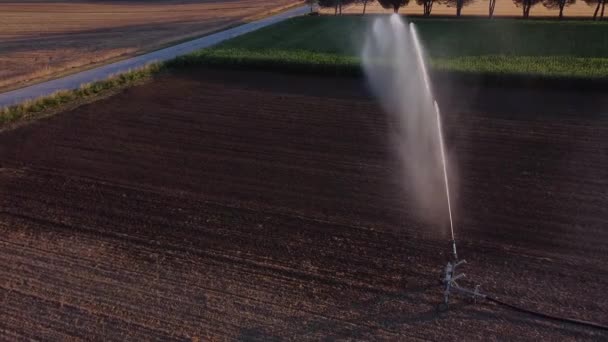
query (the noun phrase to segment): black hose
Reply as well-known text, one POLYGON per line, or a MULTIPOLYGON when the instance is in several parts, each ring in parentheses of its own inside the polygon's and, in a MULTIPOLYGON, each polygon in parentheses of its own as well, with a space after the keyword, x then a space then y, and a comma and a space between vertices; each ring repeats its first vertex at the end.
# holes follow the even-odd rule
POLYGON ((485 296, 487 300, 495 303, 509 308, 513 310, 529 314, 548 319, 580 325, 597 329, 604 330, 608 331, 608 326, 592 322, 582 320, 567 318, 556 316, 551 315, 544 313, 531 310, 516 306, 502 301, 490 296, 485 296))

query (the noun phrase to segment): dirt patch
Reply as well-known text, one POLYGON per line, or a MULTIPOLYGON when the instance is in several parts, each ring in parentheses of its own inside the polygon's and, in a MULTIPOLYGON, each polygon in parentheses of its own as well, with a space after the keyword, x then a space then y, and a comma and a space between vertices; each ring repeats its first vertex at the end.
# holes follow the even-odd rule
MULTIPOLYGON (((408 197, 396 180, 396 163, 388 151, 386 119, 360 80, 287 76, 249 72, 220 72, 201 69, 173 75, 125 91, 115 96, 0 134, 0 261, 0 332, 9 337, 53 339, 107 337, 118 339, 298 339, 347 338, 401 340, 452 338, 471 340, 516 338, 525 340, 598 339, 607 338, 599 332, 509 312, 491 305, 457 302, 447 315, 437 316, 435 306, 440 299, 439 274, 450 248, 439 230, 416 220, 408 205, 408 197)), ((554 314, 606 323, 608 300, 601 294, 608 286, 607 186, 608 148, 605 94, 512 90, 444 87, 438 90, 446 116, 447 144, 459 170, 456 223, 461 255, 470 260, 465 272, 485 290, 513 303, 554 314)))

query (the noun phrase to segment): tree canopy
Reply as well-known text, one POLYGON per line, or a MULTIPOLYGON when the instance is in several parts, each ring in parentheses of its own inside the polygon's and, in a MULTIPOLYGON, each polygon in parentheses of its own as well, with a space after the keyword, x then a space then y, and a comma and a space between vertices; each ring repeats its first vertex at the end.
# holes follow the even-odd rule
POLYGON ((562 19, 563 17, 563 13, 564 7, 568 6, 575 3, 577 1, 575 0, 542 0, 543 6, 544 6, 549 9, 559 9, 559 18, 562 19))
POLYGON ((430 16, 434 2, 434 0, 416 0, 416 2, 418 5, 423 7, 423 12, 424 16, 430 16))
POLYGON ((517 7, 521 7, 523 12, 523 18, 529 18, 530 9, 534 6, 540 3, 541 3, 542 0, 513 0, 513 1, 517 7))
POLYGON ((363 8, 362 13, 364 14, 366 13, 366 9, 368 4, 373 2, 376 0, 355 0, 356 3, 363 4, 363 8))
POLYGON ((462 14, 461 13, 463 7, 471 4, 476 1, 474 0, 439 0, 439 3, 451 8, 456 8, 456 14, 458 17, 462 14))
POLYGON ((378 0, 382 7, 388 9, 393 9, 394 13, 398 13, 399 8, 406 6, 409 2, 409 0, 378 0))
POLYGON ((323 8, 331 8, 331 7, 335 8, 335 14, 342 14, 342 6, 351 4, 355 2, 355 0, 318 0, 318 5, 323 8))

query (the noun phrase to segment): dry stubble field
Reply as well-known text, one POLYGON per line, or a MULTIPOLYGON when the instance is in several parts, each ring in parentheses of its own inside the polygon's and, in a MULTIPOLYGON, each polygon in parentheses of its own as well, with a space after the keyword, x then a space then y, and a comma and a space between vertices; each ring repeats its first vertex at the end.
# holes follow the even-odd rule
MULTIPOLYGON (((449 250, 446 234, 418 220, 410 208, 410 196, 399 185, 397 164, 389 152, 387 120, 360 80, 280 75, 267 73, 201 70, 165 76, 154 82, 126 90, 119 95, 0 134, 0 336, 8 340, 36 338, 59 340, 71 339, 216 340, 222 339, 263 340, 342 338, 401 340, 522 340, 607 339, 605 333, 510 312, 492 305, 456 301, 449 314, 437 315, 434 308, 442 296, 438 280, 449 250)), ((442 86, 437 91, 444 111, 447 143, 457 166, 456 223, 461 255, 470 261, 464 270, 483 289, 507 301, 533 309, 607 324, 608 252, 607 172, 608 168, 608 99, 604 93, 523 89, 504 89, 442 86)))
POLYGON ((39 80, 119 58, 123 58, 164 46, 173 42, 201 35, 230 26, 298 2, 297 0, 145 0, 118 0, 96 1, 74 0, 0 0, 0 91, 18 87, 34 80, 39 80))

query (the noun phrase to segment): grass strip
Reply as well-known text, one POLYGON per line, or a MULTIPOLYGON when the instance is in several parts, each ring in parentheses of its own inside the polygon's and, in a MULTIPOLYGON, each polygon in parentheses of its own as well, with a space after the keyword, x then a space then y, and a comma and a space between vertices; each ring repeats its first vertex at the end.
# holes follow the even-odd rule
MULTIPOLYGON (((489 55, 485 56, 469 56, 445 58, 430 58, 430 66, 434 72, 448 72, 473 74, 498 77, 503 76, 513 76, 525 78, 567 79, 580 80, 588 79, 595 80, 608 79, 608 58, 594 58, 563 56, 520 56, 489 55)), ((358 75, 362 73, 360 61, 358 57, 333 53, 326 53, 302 50, 253 50, 234 48, 213 48, 177 58, 166 64, 171 67, 182 67, 202 65, 232 68, 273 70, 335 75, 358 75)))
POLYGON ((35 99, 25 101, 19 104, 0 109, 0 127, 4 127, 8 125, 24 119, 36 117, 38 113, 42 113, 76 101, 96 97, 108 91, 130 86, 155 75, 167 69, 164 64, 152 64, 147 66, 120 74, 101 81, 81 85, 78 89, 59 91, 53 94, 35 99))

